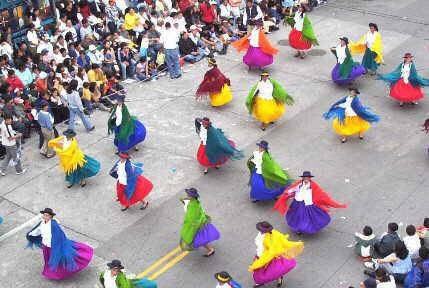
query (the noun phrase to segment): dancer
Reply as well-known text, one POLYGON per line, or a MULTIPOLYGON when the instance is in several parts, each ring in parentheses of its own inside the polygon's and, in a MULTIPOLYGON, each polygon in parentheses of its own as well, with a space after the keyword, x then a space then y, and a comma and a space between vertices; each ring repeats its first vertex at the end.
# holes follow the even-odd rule
POLYGON ((118 148, 116 154, 119 154, 121 152, 127 152, 134 147, 134 151, 138 151, 137 144, 144 141, 146 136, 146 129, 144 125, 134 117, 130 115, 127 107, 124 102, 125 98, 125 95, 119 94, 116 98, 116 104, 113 109, 108 121, 108 134, 115 133, 114 145, 118 148))
POLYGON ((233 97, 231 93, 230 86, 230 79, 228 78, 218 69, 216 61, 213 57, 208 59, 208 64, 211 69, 206 72, 203 80, 199 86, 196 94, 197 100, 201 99, 208 94, 211 100, 211 106, 216 107, 223 106, 231 101, 233 97))
POLYGON ((220 238, 220 234, 216 228, 211 222, 211 219, 204 211, 199 200, 199 192, 194 188, 185 189, 187 196, 180 201, 184 204, 185 214, 184 221, 180 233, 181 238, 180 245, 183 250, 193 250, 203 246, 207 249, 207 253, 203 256, 210 257, 215 253, 215 248, 208 244, 220 238))
POLYGON ((382 42, 380 34, 378 31, 378 26, 374 23, 369 23, 369 31, 356 43, 351 42, 349 47, 351 54, 364 54, 362 61, 362 65, 370 75, 375 75, 379 65, 383 62, 382 46, 382 42))
POLYGON ((333 69, 331 73, 332 79, 336 84, 340 85, 344 85, 348 84, 365 73, 365 68, 353 61, 348 47, 349 41, 347 37, 342 37, 338 46, 331 48, 331 52, 335 55, 337 59, 337 63, 333 69))
POLYGON ((119 159, 112 168, 109 174, 113 177, 117 179, 117 183, 116 187, 118 200, 123 207, 120 211, 125 211, 132 205, 141 201, 142 205, 141 210, 146 209, 149 204, 149 202, 143 199, 149 194, 153 187, 153 184, 141 174, 143 174, 142 163, 133 163, 130 161, 130 157, 128 153, 119 153, 119 159))
POLYGON ((42 214, 42 221, 39 223, 27 233, 28 247, 32 247, 35 246, 42 249, 44 258, 44 268, 42 274, 45 277, 49 279, 58 280, 68 278, 87 267, 93 256, 93 248, 85 244, 73 241, 68 239, 56 220, 52 218, 56 215, 51 208, 45 208, 44 210, 39 212, 42 214))
POLYGON ((263 72, 260 74, 261 80, 256 83, 251 89, 246 99, 246 106, 250 114, 252 114, 257 120, 261 122, 261 128, 264 132, 268 126, 268 124, 273 123, 284 114, 285 110, 284 104, 293 105, 294 101, 292 97, 286 92, 279 82, 269 77, 271 75, 267 72, 263 72))
POLYGON ((301 254, 304 248, 304 243, 300 241, 298 242, 289 241, 289 235, 280 232, 274 229, 270 223, 264 221, 256 224, 256 228, 259 232, 255 239, 256 249, 256 255, 253 262, 249 268, 249 272, 253 272, 253 276, 255 284, 253 287, 259 287, 263 285, 277 280, 277 287, 281 287, 283 283, 283 277, 296 266, 296 257, 301 254))
POLYGON ((313 29, 311 22, 306 14, 307 10, 305 6, 301 5, 298 9, 293 18, 289 17, 286 18, 286 22, 290 24, 293 28, 289 35, 289 45, 297 51, 294 57, 299 57, 302 59, 304 59, 308 50, 314 45, 319 45, 313 29))
POLYGON ((392 72, 388 74, 380 75, 377 79, 383 80, 389 84, 390 88, 390 96, 395 100, 399 101, 399 105, 403 107, 404 103, 410 103, 417 104, 419 100, 423 99, 424 95, 420 86, 429 86, 429 79, 424 78, 418 75, 415 64, 413 60, 413 55, 410 53, 405 53, 403 62, 399 64, 397 68, 392 72))
POLYGON ((284 190, 290 181, 290 177, 275 161, 272 157, 269 151, 269 143, 263 140, 256 144, 260 148, 252 153, 254 154, 249 159, 247 163, 250 173, 250 179, 249 183, 251 186, 250 197, 253 202, 264 200, 272 200, 277 198, 284 190))
POLYGON ((100 163, 93 158, 83 153, 80 149, 75 138, 76 134, 73 130, 68 129, 62 133, 65 135, 58 137, 48 142, 48 147, 53 147, 60 160, 60 166, 66 175, 65 179, 68 183, 67 187, 71 188, 74 184, 79 183, 82 188, 87 184, 85 179, 96 175, 100 169, 100 163))
POLYGON ((153 281, 145 278, 141 279, 128 279, 123 271, 124 267, 119 260, 113 260, 107 264, 108 269, 101 273, 99 277, 100 282, 103 288, 157 288, 157 284, 153 281))
POLYGON ((232 279, 232 278, 228 272, 224 271, 213 274, 215 278, 218 282, 216 288, 241 288, 241 285, 232 279))
POLYGON ((346 208, 347 205, 334 201, 323 189, 319 187, 317 183, 310 179, 314 177, 310 171, 304 171, 301 176, 302 180, 297 181, 285 190, 283 194, 276 203, 274 209, 285 215, 285 219, 290 228, 297 233, 311 234, 315 234, 330 223, 331 219, 328 213, 330 208, 346 208), (286 202, 288 198, 293 198, 293 200, 289 207, 288 207, 286 202))
POLYGON ((333 128, 336 133, 342 137, 341 142, 344 143, 347 141, 347 137, 358 134, 360 139, 364 139, 363 135, 370 127, 370 123, 379 121, 379 116, 370 112, 368 108, 364 107, 361 103, 359 97, 357 96, 361 92, 356 88, 350 88, 350 95, 345 97, 332 105, 329 111, 323 115, 325 119, 335 118, 333 122, 333 128))
POLYGON ((247 50, 246 54, 243 57, 243 62, 248 66, 250 71, 253 68, 258 68, 260 69, 269 65, 273 64, 273 55, 278 54, 278 49, 271 46, 271 45, 265 34, 263 27, 263 21, 260 19, 255 22, 256 27, 248 34, 240 39, 231 43, 232 46, 236 48, 239 52, 247 50))
POLYGON ((213 127, 209 118, 205 117, 201 119, 196 117, 195 121, 196 132, 199 136, 201 141, 197 154, 197 159, 201 165, 205 168, 203 173, 207 175, 209 167, 214 167, 218 170, 222 164, 226 163, 228 159, 237 160, 244 157, 243 153, 235 148, 235 143, 225 137, 223 132, 221 129, 213 127))

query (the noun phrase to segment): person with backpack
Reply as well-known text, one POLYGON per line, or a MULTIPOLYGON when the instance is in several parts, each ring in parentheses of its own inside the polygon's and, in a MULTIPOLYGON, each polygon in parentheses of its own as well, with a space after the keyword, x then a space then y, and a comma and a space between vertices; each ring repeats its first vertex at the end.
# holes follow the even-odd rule
POLYGON ((217 288, 241 288, 242 286, 240 284, 233 280, 233 279, 228 272, 224 271, 220 271, 222 272, 215 273, 214 276, 218 283, 216 287, 217 288))

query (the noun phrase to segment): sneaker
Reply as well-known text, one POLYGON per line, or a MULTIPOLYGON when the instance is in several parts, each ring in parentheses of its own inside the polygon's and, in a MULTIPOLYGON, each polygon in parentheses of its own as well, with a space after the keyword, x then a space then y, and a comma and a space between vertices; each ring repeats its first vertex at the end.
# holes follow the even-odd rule
POLYGON ((17 172, 16 171, 16 175, 20 175, 25 173, 26 171, 26 169, 21 170, 23 171, 17 172))
POLYGON ((0 175, 5 176, 6 176, 6 173, 1 170, 0 171, 0 175))

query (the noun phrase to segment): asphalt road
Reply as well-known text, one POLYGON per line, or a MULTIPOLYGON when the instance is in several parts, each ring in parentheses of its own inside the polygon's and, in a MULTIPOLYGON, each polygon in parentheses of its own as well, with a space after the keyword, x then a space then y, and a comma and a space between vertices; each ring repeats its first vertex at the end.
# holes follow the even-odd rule
POLYGON ((429 78, 429 39, 428 0, 393 0, 355 1, 337 0, 309 14, 320 43, 304 61, 293 57, 294 52, 287 44, 288 27, 270 35, 271 42, 281 48, 269 71, 295 99, 295 106, 287 107, 285 117, 264 133, 245 110, 244 101, 250 87, 260 78, 257 71, 248 72, 239 55, 231 48, 227 55, 217 57, 220 69, 231 78, 234 101, 221 109, 210 108, 207 103, 194 101, 194 92, 207 67, 206 60, 185 68, 189 70, 179 81, 163 78, 157 82, 128 85, 128 107, 148 128, 148 136, 140 151, 133 154, 134 160, 144 162, 144 173, 156 186, 149 197, 150 207, 143 212, 134 207, 123 213, 115 199, 115 182, 107 173, 115 160, 112 136, 106 136, 107 113, 97 112, 91 119, 98 128, 88 135, 82 125, 78 126, 78 141, 85 152, 101 161, 102 169, 99 176, 89 180, 87 187, 67 189, 56 158, 42 160, 36 149, 36 136, 25 146, 24 163, 29 171, 20 177, 13 174, 0 178, 0 215, 6 219, 0 226, 0 234, 10 233, 10 237, 0 237, 1 287, 80 287, 97 287, 97 274, 104 269, 106 262, 114 258, 120 258, 131 273, 139 274, 178 246, 183 209, 178 199, 183 196, 183 189, 192 185, 200 190, 202 204, 223 236, 215 244, 217 251, 209 260, 202 257, 203 251, 195 251, 178 258, 180 251, 146 275, 162 272, 156 279, 160 287, 210 288, 216 286, 212 273, 226 269, 245 287, 252 287, 252 276, 247 270, 254 254, 255 223, 266 219, 282 232, 290 232, 281 216, 272 212, 273 202, 252 204, 249 200, 248 174, 245 160, 232 162, 204 176, 195 158, 199 142, 193 126, 194 117, 209 116, 216 127, 222 128, 249 156, 258 140, 264 139, 269 141, 274 158, 295 177, 305 170, 311 170, 317 182, 336 199, 349 205, 348 209, 333 210, 331 226, 314 236, 291 236, 305 241, 305 250, 298 260, 298 265, 285 279, 286 287, 346 287, 357 284, 363 279, 362 266, 352 253, 353 233, 369 223, 378 234, 384 232, 387 221, 396 221, 403 224, 399 231, 404 235, 406 224, 420 224, 427 215, 428 159, 425 151, 428 141, 420 126, 428 116, 428 103, 425 99, 418 105, 401 108, 389 98, 386 85, 366 75, 355 83, 360 90, 362 102, 380 115, 382 120, 369 130, 364 141, 353 139, 342 145, 332 130, 330 122, 323 120, 322 115, 332 103, 346 94, 346 88, 337 87, 330 80, 330 72, 336 61, 329 50, 342 35, 356 41, 366 32, 369 21, 378 23, 384 44, 385 64, 378 69, 382 73, 389 72, 397 66, 405 52, 413 52, 420 74, 429 78), (44 207, 53 207, 70 239, 89 243, 95 247, 95 257, 89 268, 68 280, 60 282, 47 281, 41 275, 43 261, 41 252, 25 249, 25 233, 29 228, 19 228, 30 223, 44 207), (171 259, 178 262, 164 272, 162 268, 171 259))

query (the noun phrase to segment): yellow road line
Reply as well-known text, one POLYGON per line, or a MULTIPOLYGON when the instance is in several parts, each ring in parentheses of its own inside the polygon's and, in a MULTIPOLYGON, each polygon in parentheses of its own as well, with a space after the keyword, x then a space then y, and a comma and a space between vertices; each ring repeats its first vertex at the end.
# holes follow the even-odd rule
POLYGON ((142 278, 144 277, 154 270, 170 258, 177 254, 177 253, 181 251, 181 250, 180 246, 178 246, 153 264, 144 271, 138 275, 137 274, 137 278, 142 278))
POLYGON ((157 277, 172 267, 179 262, 186 256, 189 254, 189 251, 184 251, 169 262, 157 272, 150 276, 149 279, 152 280, 156 279, 157 277))

